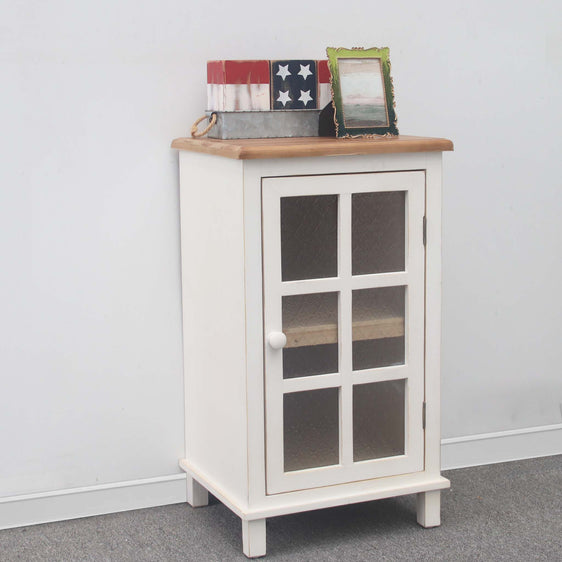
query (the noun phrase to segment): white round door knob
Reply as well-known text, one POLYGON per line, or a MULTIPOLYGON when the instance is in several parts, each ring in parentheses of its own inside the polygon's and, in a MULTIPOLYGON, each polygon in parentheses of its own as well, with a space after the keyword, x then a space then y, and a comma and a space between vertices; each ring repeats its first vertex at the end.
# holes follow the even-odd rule
POLYGON ((280 349, 284 347, 287 343, 287 339, 285 334, 281 332, 271 332, 268 336, 268 342, 270 346, 274 349, 280 349))

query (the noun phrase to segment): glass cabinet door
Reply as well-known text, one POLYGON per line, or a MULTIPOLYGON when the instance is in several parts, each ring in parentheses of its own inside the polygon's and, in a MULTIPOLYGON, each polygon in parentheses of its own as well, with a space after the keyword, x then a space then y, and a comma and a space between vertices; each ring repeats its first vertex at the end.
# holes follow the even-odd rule
POLYGON ((422 232, 425 201, 425 179, 423 171, 262 178, 263 226, 264 326, 267 493, 271 494, 423 470, 423 438, 422 417, 424 366, 424 249, 422 232))

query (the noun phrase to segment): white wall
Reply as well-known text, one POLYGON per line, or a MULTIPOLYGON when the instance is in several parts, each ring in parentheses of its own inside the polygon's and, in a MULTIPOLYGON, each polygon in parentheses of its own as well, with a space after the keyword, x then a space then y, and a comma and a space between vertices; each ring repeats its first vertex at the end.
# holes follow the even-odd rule
POLYGON ((168 146, 173 137, 184 136, 205 107, 205 61, 214 58, 323 58, 326 46, 390 46, 401 133, 452 137, 457 151, 444 156, 443 434, 447 438, 560 424, 562 415, 562 347, 560 343, 562 265, 561 94, 562 41, 560 1, 518 4, 510 1, 342 2, 305 3, 291 0, 282 3, 109 0, 93 2, 3 0, 0 6, 0 63, 2 71, 0 129, 0 497, 173 476, 183 447, 182 377, 177 156, 168 146))

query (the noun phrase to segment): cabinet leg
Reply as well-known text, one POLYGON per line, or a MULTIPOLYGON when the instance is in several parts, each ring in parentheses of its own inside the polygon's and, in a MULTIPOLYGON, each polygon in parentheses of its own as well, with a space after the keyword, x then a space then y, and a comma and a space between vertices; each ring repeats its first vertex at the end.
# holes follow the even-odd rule
POLYGON ((435 527, 440 525, 440 490, 435 491, 423 492, 417 494, 417 523, 426 528, 435 527))
POLYGON ((266 519, 249 520, 242 520, 243 550, 244 554, 249 558, 253 558, 263 556, 266 554, 266 519))
POLYGON ((208 493, 206 489, 188 474, 187 477, 187 503, 194 507, 202 507, 208 505, 208 493))

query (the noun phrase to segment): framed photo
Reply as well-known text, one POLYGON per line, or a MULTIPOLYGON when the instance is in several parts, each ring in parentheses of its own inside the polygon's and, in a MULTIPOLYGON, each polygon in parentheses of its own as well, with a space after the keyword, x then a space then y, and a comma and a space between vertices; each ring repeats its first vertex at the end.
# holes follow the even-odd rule
POLYGON ((348 137, 391 134, 398 135, 397 120, 395 111, 393 86, 390 71, 389 48, 373 48, 367 49, 357 48, 351 49, 327 47, 328 62, 331 75, 332 96, 335 112, 334 117, 337 137, 348 137))

